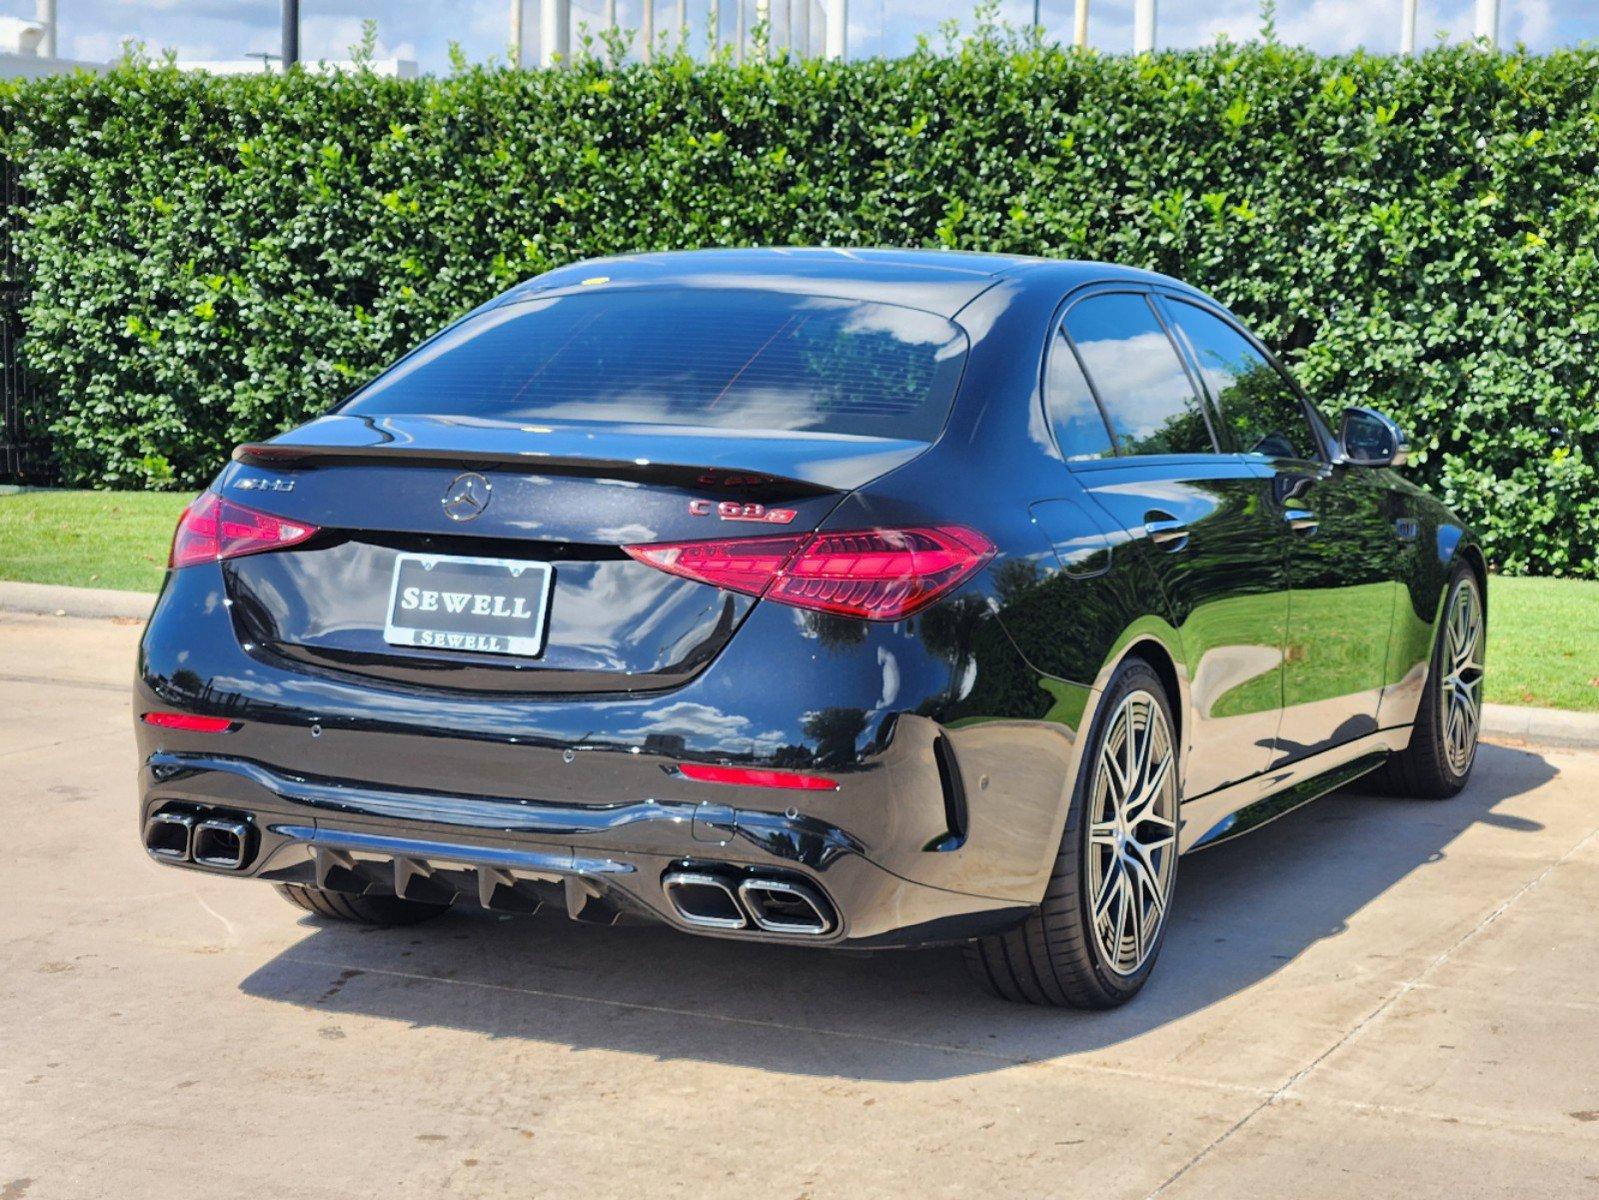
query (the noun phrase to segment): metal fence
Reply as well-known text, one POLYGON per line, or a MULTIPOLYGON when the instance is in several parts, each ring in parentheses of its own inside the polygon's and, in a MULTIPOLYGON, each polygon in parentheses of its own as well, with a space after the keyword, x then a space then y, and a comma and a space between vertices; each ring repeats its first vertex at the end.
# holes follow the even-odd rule
POLYGON ((14 240, 22 197, 18 165, 0 158, 0 482, 46 482, 50 463, 43 447, 43 423, 38 394, 32 384, 21 355, 22 332, 22 310, 27 298, 26 274, 18 256, 14 240))

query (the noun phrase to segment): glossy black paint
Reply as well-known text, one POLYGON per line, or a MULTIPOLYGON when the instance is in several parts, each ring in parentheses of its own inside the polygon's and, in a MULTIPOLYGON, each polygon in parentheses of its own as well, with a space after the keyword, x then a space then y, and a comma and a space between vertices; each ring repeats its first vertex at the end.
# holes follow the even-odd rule
POLYGON ((233 717, 231 734, 179 733, 138 724, 143 820, 166 805, 209 805, 250 816, 261 845, 243 874, 315 882, 353 845, 474 847, 488 870, 517 862, 562 881, 569 912, 628 911, 679 924, 659 885, 673 866, 776 872, 817 886, 841 917, 827 944, 882 945, 968 937, 1019 919, 1040 899, 1057 851, 1082 742, 1107 679, 1127 654, 1145 656, 1169 681, 1182 749, 1184 850, 1239 831, 1408 743, 1449 571, 1458 560, 1483 568, 1475 540, 1450 511, 1390 471, 1345 465, 1318 420, 1316 461, 1272 460, 1231 447, 1201 374, 1184 354, 1216 453, 1064 461, 1051 428, 1044 380, 1070 306, 1108 287, 1214 303, 1173 279, 1106 265, 932 253, 770 250, 658 255, 576 264, 516 287, 491 306, 585 286, 761 288, 906 305, 952 318, 971 341, 964 376, 942 435, 932 443, 638 427, 531 427, 443 418, 327 416, 235 457, 213 486, 229 498, 323 529, 302 547, 170 572, 140 650, 135 713, 161 709, 233 717), (624 543, 775 531, 692 515, 689 503, 710 498, 787 505, 796 530, 960 523, 981 531, 998 549, 988 566, 932 608, 885 624, 805 612, 665 575, 624 555, 624 543), (520 660, 393 648, 381 639, 388 566, 402 550, 543 559, 557 566, 547 652, 520 660), (787 792, 694 783, 671 770, 685 760, 815 770, 837 780, 836 792, 787 792), (449 520, 440 497, 463 469, 491 482, 494 501, 470 526, 449 520), (1293 527, 1298 511, 1314 512, 1317 528, 1293 527))

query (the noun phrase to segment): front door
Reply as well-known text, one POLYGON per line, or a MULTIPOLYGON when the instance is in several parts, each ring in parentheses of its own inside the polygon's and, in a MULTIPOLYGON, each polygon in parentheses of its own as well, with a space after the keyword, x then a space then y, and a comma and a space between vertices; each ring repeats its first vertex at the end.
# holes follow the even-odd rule
POLYGON ((1312 418, 1299 391, 1253 341, 1222 314, 1183 298, 1168 295, 1161 303, 1189 353, 1218 414, 1220 436, 1269 487, 1270 519, 1286 532, 1286 570, 1290 589, 1282 679, 1283 711, 1273 763, 1275 767, 1375 732, 1397 586, 1395 523, 1387 515, 1388 493, 1374 473, 1332 464, 1328 437, 1312 418))

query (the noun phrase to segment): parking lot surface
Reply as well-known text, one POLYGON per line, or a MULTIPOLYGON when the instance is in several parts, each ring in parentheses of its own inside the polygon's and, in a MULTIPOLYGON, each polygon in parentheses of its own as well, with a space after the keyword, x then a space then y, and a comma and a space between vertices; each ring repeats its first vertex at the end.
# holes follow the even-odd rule
POLYGON ((505 919, 465 909, 411 930, 322 927, 264 887, 160 868, 146 859, 136 834, 130 692, 137 624, 0 614, 0 1199, 386 1196, 1005 1197, 1599 1197, 1599 755, 1518 745, 1485 746, 1469 791, 1443 804, 1337 794, 1238 841, 1183 860, 1174 922, 1153 982, 1130 1007, 1100 1015, 1011 1007, 974 991, 954 950, 853 955, 705 940, 659 928, 590 928, 557 916, 505 919))

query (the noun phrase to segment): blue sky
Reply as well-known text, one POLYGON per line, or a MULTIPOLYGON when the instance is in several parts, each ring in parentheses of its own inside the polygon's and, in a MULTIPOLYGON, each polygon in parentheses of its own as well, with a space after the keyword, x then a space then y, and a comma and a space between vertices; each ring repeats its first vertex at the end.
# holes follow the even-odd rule
MULTIPOLYGON (((173 47, 184 58, 234 58, 279 48, 278 0, 60 0, 60 54, 100 62, 115 57, 124 38, 138 38, 154 49, 173 47)), ((302 53, 307 57, 343 58, 358 39, 363 18, 377 19, 381 55, 414 58, 428 71, 448 70, 448 43, 456 41, 473 61, 505 54, 511 0, 302 0, 302 53)), ((1401 0, 1279 0, 1279 37, 1327 52, 1363 46, 1379 53, 1397 49, 1401 0)), ((972 0, 850 0, 850 55, 899 54, 911 48, 918 33, 932 33, 945 18, 970 19, 972 0)), ((1599 0, 1502 0, 1501 36, 1506 42, 1523 41, 1537 51, 1599 38, 1599 0)), ((1259 0, 1160 0, 1160 44, 1167 46, 1203 45, 1221 33, 1246 38, 1259 28, 1259 0)), ((1443 35, 1455 39, 1471 35, 1473 0, 1421 0, 1418 39, 1424 45, 1443 35)), ((1130 48, 1132 0, 1092 0, 1090 41, 1099 48, 1116 51, 1130 48)), ((1052 36, 1069 39, 1074 0, 1044 0, 1042 22, 1052 36)), ((694 45, 701 45, 708 0, 687 0, 694 45)), ((1031 20, 1031 0, 1002 0, 1002 16, 1018 24, 1031 20)), ((576 0, 575 20, 598 25, 603 0, 576 0)), ((31 18, 34 0, 0 0, 0 14, 31 18)), ((641 0, 618 0, 624 24, 637 26, 641 0)), ((657 25, 662 29, 674 19, 676 0, 658 0, 657 25)), ((538 0, 525 0, 530 37, 538 25, 538 0)), ((722 0, 723 17, 730 25, 737 0, 722 0)))

